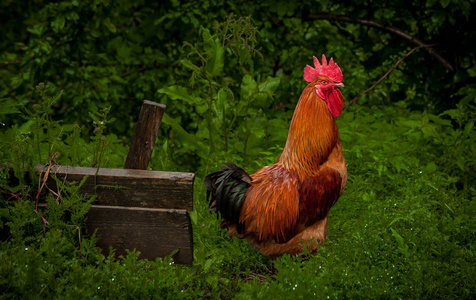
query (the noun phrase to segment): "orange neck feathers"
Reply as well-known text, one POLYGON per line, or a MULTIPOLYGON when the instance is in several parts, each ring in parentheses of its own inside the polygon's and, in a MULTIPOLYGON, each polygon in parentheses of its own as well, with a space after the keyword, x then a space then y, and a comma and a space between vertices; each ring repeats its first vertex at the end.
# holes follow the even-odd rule
POLYGON ((313 84, 309 84, 304 90, 296 107, 291 123, 285 147, 280 157, 277 162, 281 164, 289 171, 299 171, 299 176, 304 178, 309 176, 316 175, 320 166, 329 155, 334 147, 340 140, 336 122, 330 112, 326 102, 317 95, 315 88, 313 84))

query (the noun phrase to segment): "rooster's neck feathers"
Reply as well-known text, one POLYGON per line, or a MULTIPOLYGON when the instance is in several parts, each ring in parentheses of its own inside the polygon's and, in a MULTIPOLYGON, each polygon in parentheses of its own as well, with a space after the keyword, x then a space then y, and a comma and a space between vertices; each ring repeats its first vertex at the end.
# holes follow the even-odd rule
POLYGON ((325 101, 318 96, 313 85, 311 84, 306 87, 301 96, 295 110, 291 123, 285 147, 282 154, 277 162, 283 165, 286 170, 293 171, 299 171, 300 177, 312 176, 318 171, 319 167, 329 155, 339 140, 339 135, 336 122, 331 114, 325 101))

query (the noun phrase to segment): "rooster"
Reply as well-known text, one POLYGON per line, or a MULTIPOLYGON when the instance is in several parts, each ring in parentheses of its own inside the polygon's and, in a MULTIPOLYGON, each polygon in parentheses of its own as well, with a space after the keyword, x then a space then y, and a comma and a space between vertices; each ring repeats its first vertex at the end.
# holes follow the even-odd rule
POLYGON ((304 79, 309 83, 302 93, 293 115, 286 143, 283 152, 273 165, 264 167, 251 175, 232 163, 228 163, 219 171, 206 176, 204 183, 207 190, 207 198, 210 202, 210 210, 219 212, 223 219, 222 228, 228 228, 229 235, 247 239, 250 244, 264 255, 276 257, 286 254, 296 255, 303 252, 304 247, 309 247, 313 251, 327 239, 327 227, 329 211, 344 191, 347 181, 347 172, 339 134, 335 119, 342 113, 343 97, 338 87, 343 87, 343 76, 339 67, 331 58, 328 64, 324 54, 321 63, 314 57, 314 68, 308 65, 304 69, 304 79))

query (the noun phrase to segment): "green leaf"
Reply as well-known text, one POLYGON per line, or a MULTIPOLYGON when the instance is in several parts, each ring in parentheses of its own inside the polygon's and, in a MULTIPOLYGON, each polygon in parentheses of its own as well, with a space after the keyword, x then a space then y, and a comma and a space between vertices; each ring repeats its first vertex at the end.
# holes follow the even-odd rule
POLYGON ((467 138, 471 136, 473 131, 474 123, 474 121, 471 121, 467 123, 464 129, 463 135, 462 138, 467 138))
POLYGON ((111 22, 109 18, 106 18, 103 22, 104 25, 108 28, 110 32, 115 33, 116 33, 116 26, 112 23, 111 22))
POLYGON ((185 59, 179 61, 183 66, 193 71, 197 71, 201 69, 190 61, 185 59))
POLYGON ((444 22, 446 18, 446 14, 444 10, 437 10, 437 11, 432 13, 431 18, 432 22, 435 24, 439 24, 444 23, 444 22))
POLYGON ((397 217, 393 219, 388 226, 390 227, 391 226, 396 222, 400 220, 406 220, 406 218, 402 217, 397 217))
POLYGON ((277 88, 279 86, 280 80, 279 78, 273 77, 268 77, 266 81, 258 85, 258 91, 259 92, 254 95, 254 100, 252 104, 252 106, 259 108, 267 107, 269 104, 268 99, 273 97, 273 93, 277 88))
POLYGON ((451 1, 452 0, 440 0, 440 3, 443 8, 446 8, 449 4, 451 1))
POLYGON ((426 165, 426 170, 432 173, 436 171, 437 169, 437 167, 435 163, 433 162, 431 162, 426 165))
POLYGON ((17 107, 20 106, 18 102, 11 99, 5 98, 1 99, 0 100, 0 115, 4 115, 9 114, 19 113, 17 107))
POLYGON ((274 93, 275 91, 278 87, 280 83, 280 78, 276 77, 268 77, 264 82, 259 85, 259 88, 260 92, 265 92, 274 93))
POLYGON ((250 52, 247 48, 243 47, 239 47, 238 46, 237 51, 239 57, 239 61, 240 65, 243 65, 249 62, 252 63, 251 57, 251 53, 250 52))
POLYGON ((51 23, 51 26, 54 32, 58 33, 59 32, 63 29, 65 24, 65 20, 64 16, 58 16, 58 17, 54 19, 51 23))
POLYGON ((256 82, 251 75, 246 74, 243 78, 241 86, 241 97, 242 99, 246 99, 250 97, 255 93, 257 88, 257 84, 256 82))
POLYGON ((208 103, 205 101, 198 101, 198 104, 194 106, 196 110, 199 115, 203 115, 208 109, 208 103))
POLYGON ((422 131, 424 135, 424 136, 429 137, 433 137, 437 136, 436 129, 435 131, 435 126, 431 125, 432 124, 427 124, 426 126, 422 127, 422 131))
POLYGON ((209 30, 202 27, 201 30, 204 43, 208 56, 205 68, 206 73, 210 76, 214 77, 218 75, 222 72, 224 64, 224 58, 225 50, 222 45, 219 39, 214 36, 211 36, 209 30))
POLYGON ((217 100, 215 103, 215 112, 220 122, 221 123, 226 116, 226 112, 229 105, 227 105, 228 103, 228 89, 224 88, 221 88, 218 92, 217 96, 217 100))
POLYGON ((129 58, 129 57, 131 53, 131 48, 127 45, 124 43, 123 43, 118 47, 117 51, 118 57, 123 60, 129 58))
POLYGON ((2 218, 6 220, 8 220, 9 214, 10 216, 9 209, 7 208, 0 208, 0 229, 2 229, 4 228, 4 224, 2 218))
POLYGON ((27 28, 27 31, 33 34, 40 36, 45 32, 46 28, 45 24, 36 24, 32 27, 27 28))
POLYGON ((390 228, 395 239, 398 245, 398 248, 401 253, 407 257, 409 256, 409 252, 408 251, 409 247, 405 244, 403 237, 396 231, 392 228, 390 228))
POLYGON ((205 47, 207 51, 212 50, 213 46, 213 39, 210 33, 209 29, 205 28, 202 25, 200 28, 201 35, 202 33, 203 40, 205 44, 205 47))
POLYGON ((51 53, 53 49, 49 43, 48 42, 44 42, 40 44, 40 48, 44 54, 49 54, 51 53))
POLYGON ((456 157, 458 158, 454 158, 454 160, 457 166, 463 171, 465 171, 466 167, 465 166, 466 160, 462 157, 456 157))
POLYGON ((218 75, 222 72, 224 64, 224 49, 218 39, 215 42, 215 47, 212 52, 209 59, 208 58, 207 63, 205 69, 209 76, 214 77, 218 75))
POLYGON ((171 86, 163 88, 158 90, 158 93, 166 94, 167 95, 173 100, 182 100, 190 104, 191 104, 195 105, 197 102, 195 98, 188 93, 187 89, 181 86, 173 85, 175 86, 171 86))
POLYGON ((190 146, 194 150, 200 149, 202 148, 195 136, 189 133, 175 120, 166 113, 164 113, 163 118, 163 122, 168 125, 172 127, 172 129, 177 137, 179 138, 182 143, 190 146))

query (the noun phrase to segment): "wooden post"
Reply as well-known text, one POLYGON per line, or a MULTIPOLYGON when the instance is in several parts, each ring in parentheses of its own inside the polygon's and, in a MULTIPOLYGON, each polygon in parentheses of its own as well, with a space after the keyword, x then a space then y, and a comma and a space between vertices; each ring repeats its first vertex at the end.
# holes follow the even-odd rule
POLYGON ((147 170, 159 129, 166 106, 164 104, 160 104, 150 101, 144 100, 132 139, 131 144, 125 164, 123 169, 136 169, 147 170))

